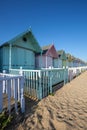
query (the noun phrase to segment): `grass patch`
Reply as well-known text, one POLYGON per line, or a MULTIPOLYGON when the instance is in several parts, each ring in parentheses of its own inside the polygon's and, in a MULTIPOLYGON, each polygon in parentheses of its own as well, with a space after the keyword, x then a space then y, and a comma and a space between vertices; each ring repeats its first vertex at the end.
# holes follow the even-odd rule
POLYGON ((49 93, 49 95, 54 96, 54 93, 49 93))
POLYGON ((7 127, 8 123, 9 125, 12 120, 14 118, 6 112, 2 112, 1 114, 0 112, 0 130, 3 130, 7 127))

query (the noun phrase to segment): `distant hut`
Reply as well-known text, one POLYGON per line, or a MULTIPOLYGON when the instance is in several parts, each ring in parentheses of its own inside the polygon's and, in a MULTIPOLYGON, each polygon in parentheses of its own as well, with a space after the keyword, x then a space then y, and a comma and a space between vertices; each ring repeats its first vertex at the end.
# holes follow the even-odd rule
POLYGON ((57 51, 58 55, 58 67, 60 68, 64 66, 66 66, 66 62, 67 58, 64 50, 59 50, 57 51))
POLYGON ((67 58, 67 66, 70 67, 75 67, 86 66, 86 63, 82 60, 71 55, 71 54, 68 53, 66 54, 67 58))
POLYGON ((76 67, 80 67, 81 65, 81 60, 79 58, 75 58, 76 66, 76 67))
POLYGON ((78 58, 75 57, 73 63, 73 67, 78 67, 79 66, 79 62, 78 58))
POLYGON ((87 66, 87 63, 84 61, 80 59, 80 64, 79 62, 80 66, 87 66))
POLYGON ((9 41, 5 43, 0 46, 0 61, 1 63, 0 70, 9 70, 11 68, 15 69, 19 69, 21 67, 25 69, 35 69, 36 65, 35 67, 35 54, 37 53, 41 53, 41 49, 31 30, 28 30, 20 34, 11 40, 9 40, 9 41))
POLYGON ((76 66, 75 57, 68 53, 66 54, 67 60, 67 65, 68 67, 72 67, 76 66))
POLYGON ((39 53, 38 55, 37 53, 36 60, 37 68, 41 68, 39 67, 46 68, 53 67, 57 68, 58 66, 58 55, 55 48, 53 44, 50 44, 50 45, 42 47, 42 58, 39 53))

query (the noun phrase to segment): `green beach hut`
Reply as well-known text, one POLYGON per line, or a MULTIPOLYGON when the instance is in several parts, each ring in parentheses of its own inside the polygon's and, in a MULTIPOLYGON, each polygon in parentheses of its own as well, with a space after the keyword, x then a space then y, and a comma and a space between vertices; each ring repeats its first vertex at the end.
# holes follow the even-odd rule
POLYGON ((35 57, 36 53, 40 53, 42 52, 41 48, 38 43, 33 34, 31 30, 28 30, 18 35, 11 40, 9 40, 9 41, 5 43, 0 46, 0 68, 1 72, 3 70, 8 70, 12 68, 13 69, 19 69, 21 67, 24 69, 35 69, 36 65, 35 64, 35 57))
POLYGON ((65 66, 66 66, 66 61, 67 59, 66 54, 64 50, 59 50, 57 51, 58 55, 58 66, 59 68, 65 66))

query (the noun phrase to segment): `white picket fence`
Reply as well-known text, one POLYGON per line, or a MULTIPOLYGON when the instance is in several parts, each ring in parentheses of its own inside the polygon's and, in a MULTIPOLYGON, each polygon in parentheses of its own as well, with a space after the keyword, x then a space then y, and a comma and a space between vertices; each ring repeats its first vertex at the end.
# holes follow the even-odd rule
POLYGON ((74 67, 68 68, 68 80, 70 81, 75 77, 76 77, 83 72, 87 70, 87 66, 84 66, 80 67, 74 67))
POLYGON ((20 74, 23 75, 25 79, 24 91, 26 94, 30 94, 29 95, 38 99, 41 99, 46 96, 53 92, 52 89, 53 91, 53 86, 61 82, 64 82, 64 84, 69 81, 70 81, 75 77, 79 75, 81 73, 87 69, 87 66, 83 67, 79 67, 67 68, 53 68, 37 70, 31 70, 21 69, 23 68, 19 69, 10 69, 10 73, 13 74, 18 74, 16 75, 20 74))
POLYGON ((18 101, 19 103, 20 101, 21 109, 22 114, 25 110, 25 106, 24 91, 24 77, 19 75, 18 76, 16 75, 6 74, 0 73, 0 112, 2 112, 3 108, 3 95, 4 93, 7 95, 8 109, 10 114, 11 108, 11 98, 13 97, 15 101, 15 110, 17 113, 18 110, 17 105, 18 101))
POLYGON ((64 82, 64 84, 69 81, 70 81, 75 77, 82 73, 83 71, 87 70, 87 66, 83 67, 79 67, 67 68, 55 68, 47 69, 37 70, 33 70, 15 69, 10 69, 10 73, 12 74, 6 74, 0 73, 0 112, 2 112, 3 108, 3 93, 6 93, 8 96, 8 100, 7 98, 8 103, 8 107, 9 113, 11 110, 11 97, 14 97, 15 103, 15 108, 16 112, 18 111, 17 104, 18 100, 20 102, 21 106, 21 111, 24 112, 25 110, 25 105, 24 92, 28 94, 33 97, 40 99, 41 99, 46 96, 52 93, 52 89, 53 85, 57 84, 61 82, 64 82), (13 75, 14 74, 16 75, 13 75))
POLYGON ((16 69, 10 69, 10 73, 13 74, 23 74, 23 75, 25 78, 25 83, 24 92, 29 94, 31 96, 36 98, 41 99, 46 96, 50 94, 51 92, 52 94, 52 86, 61 82, 64 82, 64 85, 67 80, 68 76, 68 69, 62 68, 61 69, 55 68, 56 69, 52 68, 54 69, 48 69, 36 70, 32 70, 16 69))

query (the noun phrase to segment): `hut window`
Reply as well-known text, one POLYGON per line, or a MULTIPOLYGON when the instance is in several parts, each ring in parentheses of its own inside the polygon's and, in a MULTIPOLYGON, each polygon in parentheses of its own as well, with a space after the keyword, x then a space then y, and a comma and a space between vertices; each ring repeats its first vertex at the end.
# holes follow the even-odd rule
POLYGON ((27 38, 25 37, 23 37, 23 41, 26 42, 27 40, 27 38))

